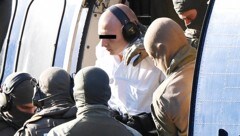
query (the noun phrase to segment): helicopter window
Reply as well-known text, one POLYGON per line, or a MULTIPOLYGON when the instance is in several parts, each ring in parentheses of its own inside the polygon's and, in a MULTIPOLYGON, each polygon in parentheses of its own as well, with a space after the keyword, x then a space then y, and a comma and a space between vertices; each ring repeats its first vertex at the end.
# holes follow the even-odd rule
POLYGON ((65 0, 50 0, 52 1, 44 0, 35 0, 30 7, 27 15, 22 34, 20 46, 19 51, 20 51, 17 63, 17 71, 28 71, 31 73, 38 73, 42 70, 48 67, 52 66, 54 57, 55 49, 57 45, 56 40, 57 42, 59 28, 63 12, 64 12, 64 8, 65 0))

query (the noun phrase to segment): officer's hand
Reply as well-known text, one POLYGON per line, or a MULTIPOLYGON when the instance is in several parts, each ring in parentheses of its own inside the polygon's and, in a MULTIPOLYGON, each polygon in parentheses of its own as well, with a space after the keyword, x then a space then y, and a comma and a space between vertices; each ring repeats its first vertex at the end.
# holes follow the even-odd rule
POLYGON ((131 46, 126 49, 127 50, 123 57, 124 57, 124 62, 127 66, 129 64, 131 60, 134 56, 138 55, 136 59, 134 60, 133 65, 134 66, 135 66, 149 55, 147 53, 142 42, 139 43, 135 43, 131 46))

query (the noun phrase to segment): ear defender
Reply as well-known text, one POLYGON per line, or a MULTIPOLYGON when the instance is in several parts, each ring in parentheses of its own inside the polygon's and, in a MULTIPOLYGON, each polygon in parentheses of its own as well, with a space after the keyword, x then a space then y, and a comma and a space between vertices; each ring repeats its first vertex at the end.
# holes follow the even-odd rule
POLYGON ((122 28, 122 34, 124 38, 127 42, 132 43, 138 38, 140 37, 140 30, 136 23, 130 22, 130 21, 126 14, 119 8, 115 6, 113 6, 109 8, 109 9, 117 18, 121 23, 123 25, 122 28))
POLYGON ((11 106, 11 97, 7 97, 9 96, 4 93, 2 91, 0 94, 0 110, 3 112, 9 110, 11 106))

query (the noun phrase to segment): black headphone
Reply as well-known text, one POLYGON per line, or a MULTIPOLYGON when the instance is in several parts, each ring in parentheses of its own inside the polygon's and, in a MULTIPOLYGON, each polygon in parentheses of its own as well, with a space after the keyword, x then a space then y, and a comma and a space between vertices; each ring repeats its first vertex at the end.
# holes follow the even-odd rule
POLYGON ((136 39, 140 37, 140 30, 137 24, 136 24, 132 22, 130 22, 130 20, 124 12, 119 8, 115 6, 113 6, 108 9, 116 16, 123 26, 122 29, 122 34, 125 40, 130 43, 134 42, 136 39))
POLYGON ((10 81, 8 83, 4 83, 1 88, 0 97, 0 108, 1 112, 6 111, 7 111, 11 108, 12 102, 12 96, 13 98, 12 94, 11 94, 14 89, 20 84, 24 81, 29 80, 35 79, 33 78, 32 78, 30 74, 26 73, 21 73, 19 74, 10 81))

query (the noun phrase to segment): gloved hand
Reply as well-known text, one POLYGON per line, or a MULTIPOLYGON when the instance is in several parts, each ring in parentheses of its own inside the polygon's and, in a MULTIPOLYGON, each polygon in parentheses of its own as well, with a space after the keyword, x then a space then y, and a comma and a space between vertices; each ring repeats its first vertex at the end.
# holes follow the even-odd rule
POLYGON ((125 64, 128 65, 133 57, 137 55, 138 55, 136 59, 134 60, 133 65, 134 66, 135 66, 144 59, 148 56, 148 55, 144 47, 143 43, 141 39, 139 39, 135 41, 131 46, 126 49, 126 52, 123 57, 124 57, 123 59, 125 64))

